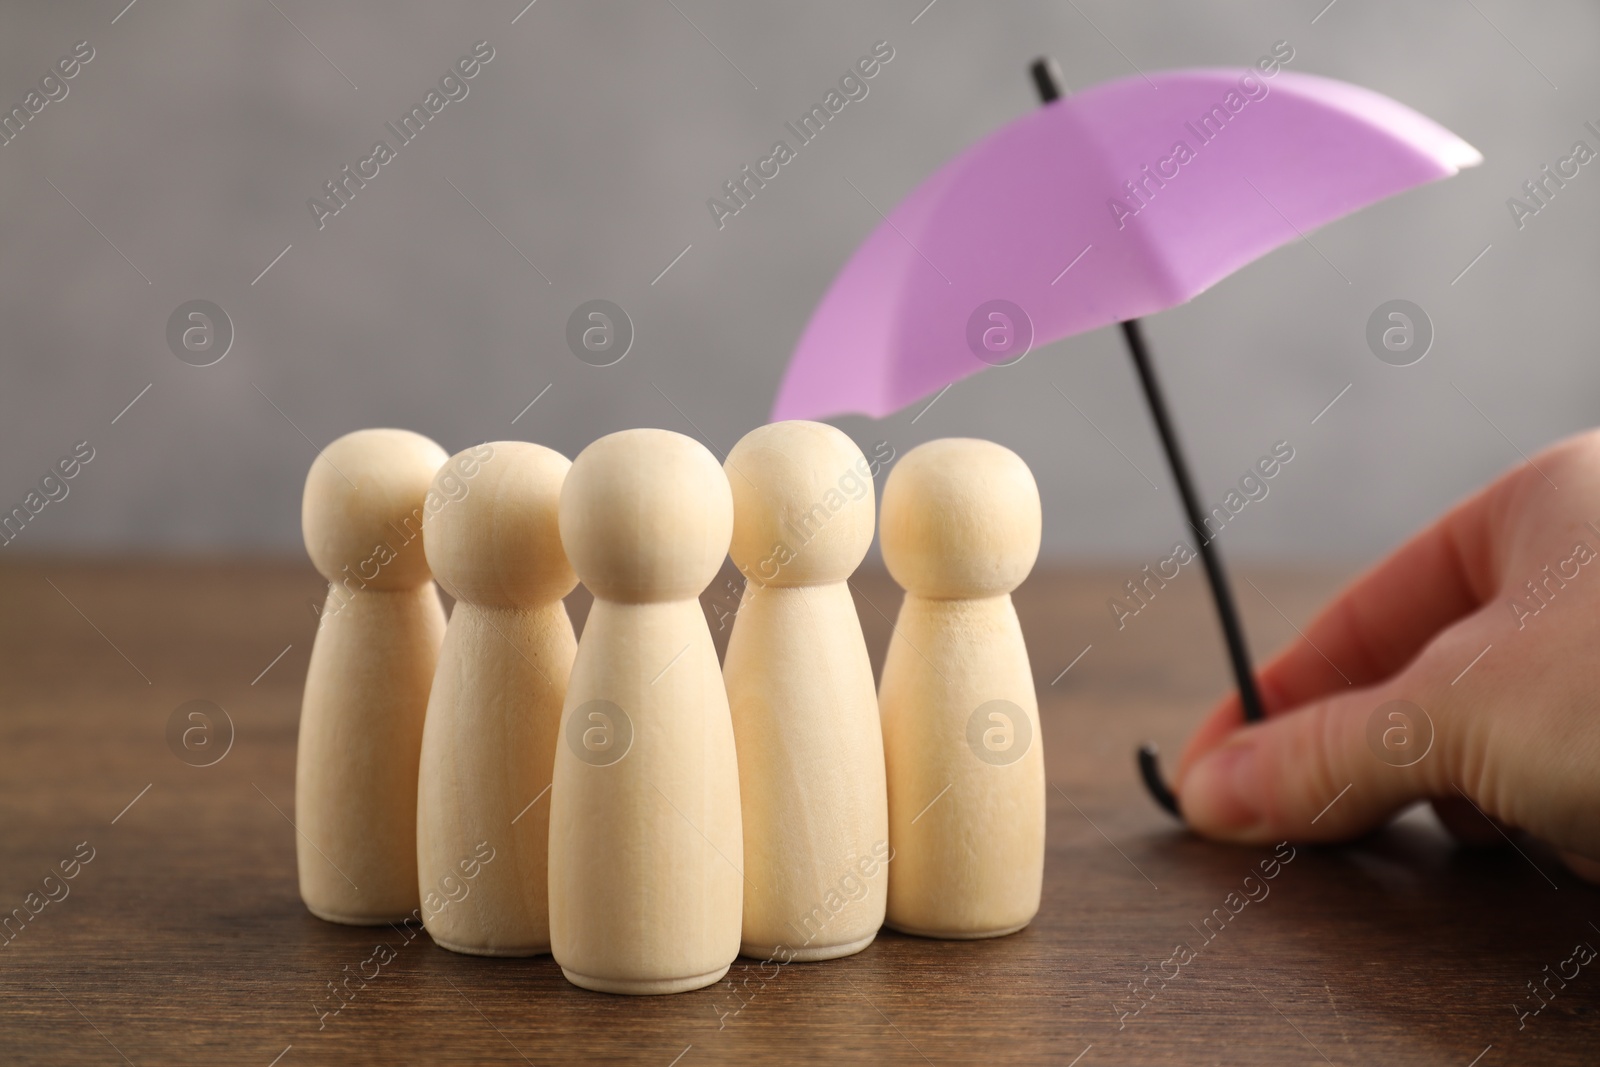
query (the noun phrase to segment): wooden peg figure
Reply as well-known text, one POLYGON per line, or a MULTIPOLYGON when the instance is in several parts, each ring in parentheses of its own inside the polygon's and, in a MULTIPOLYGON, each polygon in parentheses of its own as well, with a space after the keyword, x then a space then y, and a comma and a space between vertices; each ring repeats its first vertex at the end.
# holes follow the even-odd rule
POLYGON ((724 668, 737 746, 745 864, 742 952, 749 957, 784 962, 828 959, 856 953, 871 943, 884 920, 887 889, 888 821, 883 745, 871 664, 847 580, 864 558, 874 532, 874 480, 866 459, 846 433, 817 422, 787 421, 761 427, 746 435, 729 453, 725 466, 735 508, 731 557, 747 580, 727 650, 724 668))
POLYGON ((1041 507, 1036 483, 1020 457, 998 444, 971 438, 929 441, 905 454, 889 476, 883 494, 880 535, 885 564, 906 593, 886 658, 879 694, 887 770, 891 847, 886 924, 902 932, 941 938, 969 939, 1004 935, 1026 927, 1039 909, 1044 861, 1046 787, 1035 690, 1024 640, 1010 596, 1035 564, 1041 537, 1041 507))
POLYGON ((658 429, 634 429, 600 438, 577 456, 562 488, 559 518, 562 543, 578 576, 596 597, 578 646, 564 706, 551 800, 549 893, 552 951, 569 982, 610 993, 651 994, 680 992, 709 985, 723 976, 739 950, 743 860, 737 768, 727 698, 710 633, 697 597, 718 572, 731 539, 732 505, 726 475, 705 448, 688 437, 658 429))
POLYGON ((334 922, 371 926, 415 917, 419 905, 416 845, 416 796, 423 720, 446 619, 423 552, 423 524, 432 478, 448 456, 436 443, 414 432, 396 429, 369 429, 347 434, 327 446, 312 464, 303 493, 302 530, 311 561, 330 584, 311 653, 299 727, 295 798, 299 881, 302 898, 313 915, 334 922))
POLYGON ((439 585, 456 599, 435 674, 423 733, 416 836, 423 923, 437 944, 454 951, 488 956, 524 956, 549 952, 547 855, 550 789, 562 706, 577 642, 562 599, 578 582, 560 543, 558 497, 571 461, 551 449, 525 442, 505 441, 474 447, 455 456, 435 477, 432 489, 447 502, 424 518, 426 556, 439 585))

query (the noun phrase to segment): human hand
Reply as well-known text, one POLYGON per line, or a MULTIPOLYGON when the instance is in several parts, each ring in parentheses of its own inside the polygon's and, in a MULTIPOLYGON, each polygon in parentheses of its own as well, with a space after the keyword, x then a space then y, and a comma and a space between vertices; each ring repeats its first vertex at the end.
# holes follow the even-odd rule
POLYGON ((1468 842, 1500 840, 1495 823, 1521 829, 1559 849, 1571 867, 1592 880, 1600 875, 1600 430, 1560 442, 1464 501, 1342 592, 1258 677, 1267 721, 1244 726, 1237 694, 1216 706, 1187 744, 1178 769, 1177 790, 1185 820, 1203 836, 1243 843, 1342 841, 1373 829, 1415 800, 1430 799, 1445 825, 1468 842), (1407 700, 1427 713, 1391 721, 1386 703, 1407 700))

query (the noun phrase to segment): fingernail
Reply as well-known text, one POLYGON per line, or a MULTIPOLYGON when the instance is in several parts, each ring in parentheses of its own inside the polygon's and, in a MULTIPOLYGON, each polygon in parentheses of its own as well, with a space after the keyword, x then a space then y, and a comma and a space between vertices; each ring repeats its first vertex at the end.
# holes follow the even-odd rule
POLYGON ((1185 777, 1181 787, 1181 808, 1187 821, 1204 831, 1228 834, 1251 830, 1262 821, 1261 778, 1256 746, 1250 744, 1235 743, 1222 748, 1199 761, 1185 777))

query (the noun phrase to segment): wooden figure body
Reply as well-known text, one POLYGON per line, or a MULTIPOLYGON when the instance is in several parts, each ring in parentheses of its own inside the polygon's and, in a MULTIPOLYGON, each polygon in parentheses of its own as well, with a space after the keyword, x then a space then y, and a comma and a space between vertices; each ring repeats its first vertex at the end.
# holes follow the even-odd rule
POLYGON ((745 863, 742 952, 750 957, 781 962, 829 959, 856 953, 871 943, 883 922, 887 890, 888 816, 882 736, 871 664, 847 581, 871 545, 874 523, 873 476, 864 456, 845 433, 822 423, 794 421, 763 426, 746 435, 730 452, 725 465, 734 503, 734 531, 730 554, 747 581, 723 665, 737 746, 745 863))
POLYGON ((891 847, 887 925, 909 934, 960 939, 1000 936, 1024 928, 1039 909, 1044 861, 1046 788, 1035 690, 1024 640, 1009 594, 1031 571, 1040 545, 1041 513, 1037 486, 1022 459, 998 444, 968 438, 927 442, 904 455, 887 480, 883 496, 880 536, 885 563, 906 594, 887 654, 879 695, 887 766, 891 847))
POLYGON ((416 834, 423 923, 437 944, 454 951, 491 956, 533 955, 550 951, 547 886, 548 798, 567 682, 577 644, 563 598, 577 583, 561 544, 557 519, 560 490, 571 461, 545 446, 506 440, 458 453, 437 475, 432 488, 448 502, 424 519, 426 555, 439 586, 456 598, 433 682, 422 739, 416 834))
POLYGON ((697 597, 719 570, 731 536, 732 508, 727 479, 713 457, 697 442, 668 430, 636 429, 601 437, 577 457, 562 489, 559 518, 562 543, 578 576, 595 596, 577 651, 565 702, 551 798, 549 889, 552 952, 569 981, 582 987, 612 993, 647 994, 680 992, 712 984, 724 975, 739 949, 743 866, 737 769, 727 698, 708 627, 697 597))
POLYGON ((328 921, 366 925, 413 919, 418 907, 416 852, 416 788, 423 719, 446 620, 423 553, 422 526, 432 476, 448 457, 437 444, 418 434, 395 428, 352 432, 328 445, 312 464, 303 493, 302 528, 309 556, 330 584, 310 658, 299 727, 295 797, 299 886, 308 910, 328 921))

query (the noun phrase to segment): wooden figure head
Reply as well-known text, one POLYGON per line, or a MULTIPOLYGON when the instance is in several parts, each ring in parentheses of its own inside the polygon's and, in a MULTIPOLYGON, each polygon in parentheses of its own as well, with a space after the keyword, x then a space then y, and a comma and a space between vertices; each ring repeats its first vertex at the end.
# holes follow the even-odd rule
POLYGON ((558 516, 561 488, 572 462, 550 448, 522 441, 503 441, 475 446, 452 457, 434 476, 424 519, 424 541, 428 563, 442 587, 456 597, 478 605, 502 608, 524 608, 561 599, 575 587, 577 579, 561 543, 558 516))
POLYGON ((328 445, 312 463, 303 492, 302 529, 307 551, 319 572, 331 582, 357 582, 363 587, 392 590, 414 588, 430 580, 431 574, 423 551, 422 534, 425 500, 436 471, 449 457, 439 445, 421 434, 399 429, 365 429, 346 434, 328 445))
POLYGON ((875 497, 872 473, 865 457, 848 435, 833 426, 810 421, 784 421, 756 428, 735 444, 724 465, 734 502, 734 522, 730 556, 747 579, 769 586, 793 586, 844 581, 858 568, 871 543, 874 527, 875 497))
POLYGON ((714 457, 694 439, 666 430, 642 428, 612 433, 590 444, 576 458, 562 488, 559 513, 560 537, 576 573, 597 597, 630 603, 693 599, 712 581, 725 558, 732 530, 732 501, 727 479, 714 457))
POLYGON ((885 563, 898 584, 912 594, 928 598, 978 598, 1008 593, 1024 580, 1036 561, 1041 539, 1041 506, 1037 486, 1026 464, 1013 451, 993 442, 962 437, 930 441, 906 453, 892 470, 883 492, 880 539, 885 563))

